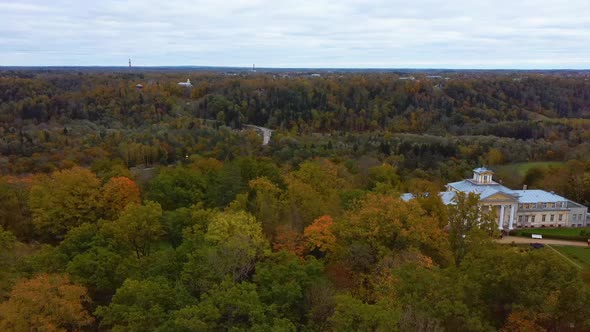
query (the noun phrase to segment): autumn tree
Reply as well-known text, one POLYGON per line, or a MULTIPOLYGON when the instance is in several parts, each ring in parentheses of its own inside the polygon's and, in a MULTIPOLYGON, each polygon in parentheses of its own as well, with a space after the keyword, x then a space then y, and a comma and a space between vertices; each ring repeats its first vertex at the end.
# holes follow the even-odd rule
POLYGON ((36 231, 42 238, 53 241, 62 239, 65 234, 72 228, 87 222, 92 223, 96 222, 99 216, 99 204, 100 182, 96 176, 87 169, 76 167, 71 169, 56 172, 32 186, 29 198, 29 202, 36 231))
POLYGON ((439 227, 446 227, 448 224, 448 209, 439 195, 440 190, 440 186, 430 181, 422 179, 413 178, 406 183, 409 191, 420 205, 427 213, 430 216, 437 219, 439 227))
POLYGON ((272 247, 274 251, 285 251, 303 258, 308 249, 304 238, 302 234, 294 230, 287 226, 283 226, 281 227, 277 227, 274 238, 272 243, 272 247))
POLYGON ((7 301, 0 304, 0 329, 4 331, 80 331, 92 324, 94 320, 87 311, 90 301, 85 288, 71 283, 67 276, 55 274, 41 274, 31 279, 19 280, 14 286, 7 301))
POLYGON ((306 227, 303 234, 307 243, 308 249, 312 251, 317 250, 325 254, 327 252, 333 249, 336 242, 336 238, 333 232, 333 228, 334 222, 330 216, 325 215, 317 219, 310 225, 306 227))
POLYGON ((419 249, 425 254, 441 264, 446 264, 450 259, 450 249, 446 236, 443 231, 432 218, 427 215, 417 202, 411 201, 407 203, 398 198, 390 196, 375 194, 366 196, 356 209, 352 211, 334 225, 336 236, 351 263, 363 256, 370 260, 360 264, 366 267, 371 266, 369 262, 377 260, 396 250, 402 250, 414 247, 419 249), (352 253, 359 251, 357 256, 352 253))
POLYGON ((140 192, 138 187, 133 180, 126 177, 113 177, 103 186, 101 196, 101 206, 103 210, 104 218, 111 220, 115 220, 128 204, 132 203, 139 204, 140 202, 140 192))
POLYGON ((317 218, 326 214, 336 216, 341 213, 340 199, 339 190, 345 189, 347 185, 345 181, 339 176, 345 171, 336 165, 325 160, 303 162, 298 169, 284 177, 287 184, 287 190, 284 195, 284 214, 288 219, 292 228, 300 232, 317 218))

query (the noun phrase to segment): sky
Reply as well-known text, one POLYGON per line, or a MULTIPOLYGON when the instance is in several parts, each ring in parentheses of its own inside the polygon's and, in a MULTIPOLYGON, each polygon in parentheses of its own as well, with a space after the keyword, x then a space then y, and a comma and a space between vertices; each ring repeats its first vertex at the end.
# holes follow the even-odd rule
POLYGON ((134 66, 175 66, 179 65, 257 67, 318 68, 405 68, 508 69, 590 69, 590 0, 402 0, 221 0, 211 1, 159 0, 78 0, 0 0, 0 66, 126 66, 130 57, 134 66))

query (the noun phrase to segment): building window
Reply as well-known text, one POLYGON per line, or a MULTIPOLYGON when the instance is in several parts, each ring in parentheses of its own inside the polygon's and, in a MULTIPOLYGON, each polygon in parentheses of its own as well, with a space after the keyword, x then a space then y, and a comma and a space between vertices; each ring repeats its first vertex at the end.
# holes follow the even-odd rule
POLYGON ((487 183, 488 181, 488 176, 486 175, 484 175, 483 180, 484 183, 487 183))
POLYGON ((575 214, 572 215, 572 220, 575 221, 576 221, 577 215, 575 214))
POLYGON ((536 222, 535 221, 535 215, 532 215, 530 221, 532 223, 536 222))
POLYGON ((518 218, 518 222, 521 223, 522 223, 523 217, 524 216, 519 216, 518 218))
POLYGON ((554 214, 551 214, 550 217, 550 221, 553 222, 554 220, 554 214))
POLYGON ((563 214, 559 214, 558 220, 561 221, 563 221, 563 214))
POLYGON ((546 216, 544 213, 542 216, 542 222, 545 222, 546 220, 546 216))

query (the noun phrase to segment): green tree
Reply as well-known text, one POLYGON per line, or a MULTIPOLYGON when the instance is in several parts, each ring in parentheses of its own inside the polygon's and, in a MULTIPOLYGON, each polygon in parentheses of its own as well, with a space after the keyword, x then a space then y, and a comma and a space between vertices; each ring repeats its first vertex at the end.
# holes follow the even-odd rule
POLYGON ((190 297, 185 294, 182 289, 178 289, 169 285, 165 279, 141 280, 137 280, 127 279, 114 295, 111 302, 108 306, 102 306, 98 307, 95 313, 101 320, 100 327, 114 331, 157 331, 167 320, 172 311, 191 303, 190 297))
POLYGON ((290 321, 276 317, 273 306, 266 305, 261 301, 254 284, 246 282, 234 283, 229 280, 225 280, 219 285, 213 288, 203 296, 198 305, 183 308, 174 314, 175 330, 184 331, 192 331, 196 330, 203 331, 296 331, 295 326, 290 321))
POLYGON ((191 229, 195 233, 186 232, 187 236, 196 236, 197 242, 194 249, 188 253, 188 260, 183 269, 182 280, 193 293, 199 294, 228 277, 232 280, 239 281, 246 279, 252 272, 257 262, 269 252, 269 242, 264 238, 260 223, 252 216, 244 212, 229 212, 220 212, 212 216, 206 232, 200 236, 200 230, 191 229))
POLYGON ((162 211, 160 204, 149 201, 142 205, 133 203, 129 204, 121 214, 119 218, 110 225, 116 237, 133 248, 138 259, 149 255, 153 245, 161 239, 164 234, 163 228, 161 223, 162 211))
POLYGON ((298 257, 292 254, 283 251, 273 254, 256 266, 256 272, 253 278, 258 287, 258 294, 263 303, 270 307, 274 306, 281 317, 284 317, 301 327, 305 324, 305 320, 306 314, 309 309, 306 301, 306 295, 311 287, 322 279, 322 264, 313 258, 307 261, 302 260, 298 257))
POLYGON ((266 178, 262 177, 250 181, 249 184, 250 189, 248 209, 262 224, 264 232, 267 236, 272 235, 281 220, 280 220, 282 205, 281 198, 282 190, 276 185, 266 178))
POLYGON ((454 199, 454 204, 449 205, 449 238, 453 251, 456 264, 458 265, 469 250, 479 246, 489 244, 489 240, 497 232, 495 228, 495 218, 490 211, 483 211, 479 205, 479 195, 472 193, 466 194, 458 192, 454 199))
POLYGON ((160 169, 159 173, 149 184, 147 194, 147 198, 160 203, 163 209, 168 210, 174 210, 183 207, 188 207, 203 200, 206 187, 206 178, 198 170, 182 167, 176 167, 172 168, 164 168, 160 169))
POLYGON ((75 256, 68 264, 66 270, 72 277, 73 280, 87 287, 94 300, 100 303, 108 300, 122 284, 125 279, 125 266, 123 257, 117 253, 106 248, 98 247, 94 247, 89 250, 81 254, 75 256))
POLYGON ((0 226, 11 232, 20 239, 26 240, 31 238, 33 228, 31 222, 30 213, 27 202, 28 190, 28 183, 24 181, 19 181, 15 183, 10 183, 7 179, 0 177, 0 226))
POLYGON ((374 304, 365 303, 349 295, 338 295, 335 300, 336 305, 333 316, 329 318, 333 331, 372 331, 376 332, 383 331, 398 331, 399 309, 388 303, 379 302, 374 304))
POLYGON ((395 168, 389 164, 381 164, 383 165, 376 166, 369 169, 368 176, 369 183, 367 188, 381 193, 386 193, 391 192, 396 190, 400 182, 399 176, 395 168))

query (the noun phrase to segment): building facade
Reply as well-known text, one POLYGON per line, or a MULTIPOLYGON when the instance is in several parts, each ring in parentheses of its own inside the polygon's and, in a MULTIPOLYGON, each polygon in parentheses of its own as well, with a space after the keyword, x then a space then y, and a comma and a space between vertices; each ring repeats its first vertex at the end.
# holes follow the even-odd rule
MULTIPOLYGON (((517 228, 562 227, 584 227, 589 225, 587 207, 551 192, 535 189, 529 190, 525 187, 521 190, 515 190, 508 188, 493 180, 493 172, 485 167, 481 167, 473 170, 473 177, 458 182, 448 183, 446 187, 447 191, 439 193, 441 198, 445 204, 454 204, 454 198, 458 192, 478 194, 480 199, 480 208, 489 210, 496 214, 499 230, 511 230, 517 228)), ((402 199, 407 200, 413 197, 409 194, 403 194, 402 199)))

